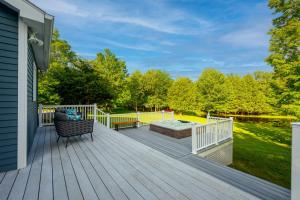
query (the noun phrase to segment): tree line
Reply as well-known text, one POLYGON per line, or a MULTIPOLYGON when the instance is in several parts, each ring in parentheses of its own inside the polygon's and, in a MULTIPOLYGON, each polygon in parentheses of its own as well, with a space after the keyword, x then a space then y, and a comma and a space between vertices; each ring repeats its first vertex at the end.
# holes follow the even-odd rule
POLYGON ((90 104, 95 103, 107 110, 117 107, 125 107, 138 111, 171 109, 181 113, 186 112, 192 112, 197 113, 204 112, 240 114, 288 114, 300 116, 300 21, 299 17, 300 9, 299 1, 290 0, 286 1, 270 0, 269 5, 278 16, 273 21, 273 28, 268 32, 271 36, 270 45, 270 55, 265 59, 273 68, 274 72, 266 72, 260 71, 242 76, 234 74, 225 74, 213 68, 204 69, 197 80, 192 80, 187 77, 179 77, 174 80, 166 71, 161 70, 135 71, 130 74, 128 73, 126 63, 108 49, 97 54, 95 59, 89 60, 81 58, 73 51, 67 41, 61 39, 57 30, 54 31, 51 47, 51 57, 49 69, 45 72, 39 72, 39 102, 45 104, 90 104))
POLYGON ((68 42, 60 39, 58 31, 54 31, 51 52, 51 59, 49 68, 47 72, 41 72, 39 78, 39 102, 45 104, 89 104, 96 103, 103 108, 108 110, 115 107, 125 107, 137 111, 152 111, 164 109, 171 109, 181 113, 186 112, 191 112, 198 113, 202 111, 206 112, 223 113, 248 114, 258 114, 274 112, 274 105, 275 99, 271 88, 271 84, 273 73, 267 72, 259 72, 242 76, 232 74, 226 75, 215 69, 211 68, 205 69, 200 75, 198 80, 194 81, 186 77, 180 77, 176 79, 172 79, 169 73, 161 70, 149 70, 144 73, 136 71, 130 74, 127 71, 126 63, 120 59, 108 49, 98 53, 95 59, 91 60, 82 59, 73 52, 68 42))

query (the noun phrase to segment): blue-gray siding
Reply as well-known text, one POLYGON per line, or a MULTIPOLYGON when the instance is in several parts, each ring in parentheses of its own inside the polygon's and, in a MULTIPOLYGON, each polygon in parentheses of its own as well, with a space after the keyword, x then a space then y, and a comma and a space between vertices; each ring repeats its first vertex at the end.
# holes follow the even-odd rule
POLYGON ((17 128, 18 92, 17 88, 18 84, 18 38, 18 14, 14 12, 5 6, 0 3, 0 171, 5 171, 17 168, 17 128))
POLYGON ((29 43, 28 46, 28 67, 27 86, 27 119, 27 129, 28 153, 32 145, 37 126, 38 115, 37 110, 37 105, 36 101, 33 101, 33 91, 34 87, 33 86, 34 82, 33 80, 34 74, 33 76, 34 70, 33 71, 34 65, 34 60, 33 51, 29 43))

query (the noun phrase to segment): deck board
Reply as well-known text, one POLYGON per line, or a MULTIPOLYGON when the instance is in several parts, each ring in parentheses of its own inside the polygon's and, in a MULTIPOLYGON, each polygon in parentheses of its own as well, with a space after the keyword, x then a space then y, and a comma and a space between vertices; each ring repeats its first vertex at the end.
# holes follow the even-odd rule
POLYGON ((182 150, 182 148, 191 149, 191 137, 179 139, 172 138, 161 134, 150 131, 148 126, 144 126, 137 129, 123 129, 119 132, 135 140, 161 152, 176 159, 197 169, 213 176, 242 190, 250 193, 260 198, 265 199, 290 199, 290 190, 253 176, 219 164, 213 161, 208 160, 192 154, 186 149, 184 154, 180 153, 176 153, 179 151, 174 151, 170 152, 170 149, 174 148, 174 147, 182 150))
MULTIPOLYGON (((224 193, 222 193, 223 189, 222 184, 218 184, 216 179, 213 184, 209 185, 210 181, 208 180, 213 177, 206 178, 205 179, 206 175, 202 174, 200 179, 196 180, 194 179, 195 173, 198 173, 198 170, 196 170, 192 173, 187 173, 192 169, 188 166, 184 165, 180 165, 179 162, 167 156, 163 156, 163 158, 157 155, 157 152, 153 150, 147 153, 148 156, 140 153, 141 152, 140 145, 136 143, 135 148, 137 149, 131 150, 133 148, 126 149, 126 153, 128 151, 136 157, 143 158, 147 162, 151 163, 152 169, 160 169, 152 172, 161 176, 165 175, 164 179, 170 183, 170 184, 175 185, 178 190, 181 191, 191 199, 196 199, 200 197, 196 195, 202 194, 202 197, 206 199, 222 199, 227 197, 229 199, 240 199, 240 196, 236 197, 232 194, 228 196, 224 193), (171 176, 175 174, 177 176, 171 176)), ((229 186, 226 190, 230 190, 229 186)))
MULTIPOLYGON (((134 168, 140 172, 151 181, 155 183, 156 183, 157 187, 164 191, 166 196, 162 196, 166 199, 189 199, 179 192, 172 186, 167 183, 164 179, 166 177, 162 176, 158 176, 155 172, 148 170, 149 166, 149 164, 143 162, 139 162, 138 158, 134 156, 130 156, 130 154, 125 153, 122 149, 118 148, 118 155, 124 160, 128 161, 129 164, 134 168)), ((116 144, 111 142, 107 141, 105 142, 110 145, 114 145, 116 144)))
POLYGON ((6 173, 0 185, 0 199, 7 199, 8 197, 15 180, 18 174, 18 171, 16 170, 14 171, 10 171, 6 173))
POLYGON ((176 139, 171 137, 167 138, 169 136, 162 135, 151 131, 146 131, 145 127, 142 127, 138 129, 125 129, 121 131, 121 132, 134 139, 148 146, 158 150, 170 156, 175 158, 179 158, 189 154, 191 153, 191 148, 187 148, 187 147, 175 142, 176 139), (143 134, 139 134, 142 130, 143 134))
MULTIPOLYGON (((28 199, 32 200, 45 199, 64 200, 103 199, 108 200, 119 199, 124 200, 139 199, 154 200, 158 199, 163 200, 180 199, 184 200, 213 199, 256 199, 256 197, 236 187, 226 183, 221 180, 210 175, 205 171, 197 169, 161 152, 163 145, 159 144, 166 138, 158 136, 159 140, 155 141, 153 138, 149 143, 158 148, 150 147, 142 143, 147 137, 140 137, 140 142, 100 125, 96 125, 94 133, 94 141, 92 142, 89 135, 70 139, 69 147, 65 148, 64 138, 57 143, 57 138, 54 127, 48 127, 38 128, 28 160, 28 166, 23 169, 0 174, 0 199, 28 199)), ((169 141, 165 143, 169 145, 168 150, 173 150, 173 155, 180 153, 181 157, 187 158, 186 154, 188 148, 183 146, 176 150, 180 142, 173 142, 169 141)))
POLYGON ((49 127, 46 127, 45 130, 45 135, 44 152, 50 152, 48 153, 44 153, 42 163, 41 176, 39 192, 39 200, 52 200, 53 198, 52 176, 52 157, 51 159, 52 154, 51 145, 51 141, 50 136, 51 138, 51 134, 49 131, 49 127))
MULTIPOLYGON (((76 176, 74 171, 73 166, 62 141, 60 139, 59 143, 58 148, 61 158, 62 165, 64 176, 65 181, 68 195, 69 199, 76 200, 82 200, 84 199, 82 194, 81 189, 78 182, 77 176, 76 176)), ((54 128, 52 132, 53 134, 54 130, 54 128)))
MULTIPOLYGON (((106 148, 102 148, 99 150, 98 148, 98 153, 111 164, 114 169, 129 183, 131 187, 135 189, 135 190, 143 199, 148 200, 155 200, 159 199, 155 196, 155 194, 151 192, 145 187, 143 182, 138 180, 138 178, 140 174, 135 170, 132 167, 128 166, 127 162, 122 161, 122 160, 115 157, 109 152, 105 151, 106 148), (104 150, 102 153, 101 150, 102 150, 104 150)), ((98 145, 94 144, 93 144, 96 149, 97 149, 98 145)))
POLYGON ((91 200, 98 199, 98 197, 95 191, 93 186, 90 181, 90 180, 82 166, 71 144, 68 149, 67 147, 67 152, 71 161, 72 165, 78 181, 80 187, 82 192, 82 194, 85 200, 91 200))
POLYGON ((36 200, 38 199, 40 184, 40 179, 42 166, 44 150, 45 139, 46 131, 45 129, 41 129, 43 130, 37 132, 37 134, 41 134, 37 147, 38 149, 37 153, 36 153, 34 162, 32 164, 26 187, 26 188, 23 199, 26 200, 36 200))
MULTIPOLYGON (((134 156, 138 158, 143 157, 146 159, 147 159, 147 164, 148 162, 152 164, 149 164, 146 169, 145 165, 144 164, 144 169, 150 170, 152 173, 152 174, 156 174, 160 177, 161 177, 168 183, 177 189, 177 191, 180 191, 187 194, 185 195, 187 195, 191 194, 190 191, 187 191, 185 186, 180 184, 179 177, 175 176, 174 178, 170 178, 169 174, 164 174, 167 173, 166 170, 171 170, 169 169, 165 169, 165 167, 162 171, 161 164, 159 170, 157 169, 157 165, 155 165, 152 163, 157 161, 153 160, 148 160, 148 156, 144 154, 142 154, 136 153, 141 149, 136 148, 136 145, 135 148, 127 148, 122 150, 124 150, 134 156)), ((109 145, 120 146, 119 141, 114 140, 111 140, 109 145)), ((131 157, 127 157, 128 160, 130 160, 133 158, 131 157)), ((190 198, 196 198, 191 195, 190 195, 190 198)), ((122 149, 119 149, 120 152, 122 149)), ((100 144, 103 145, 103 143, 100 144)))
POLYGON ((109 191, 104 184, 100 178, 99 180, 99 178, 96 171, 94 169, 91 164, 86 157, 79 146, 80 145, 76 143, 72 145, 85 171, 88 176, 89 179, 92 184, 97 195, 100 199, 104 199, 109 200, 113 199, 109 191))
MULTIPOLYGON (((111 151, 109 152, 105 151, 107 152, 103 152, 103 156, 108 153, 111 157, 105 156, 111 161, 109 162, 114 163, 115 168, 116 167, 120 174, 122 174, 125 178, 131 182, 131 185, 136 188, 143 197, 145 199, 165 199, 167 196, 161 189, 154 184, 148 179, 139 171, 131 165, 129 164, 127 160, 123 159, 119 159, 120 155, 113 152, 111 151), (114 162, 118 159, 119 163, 114 162), (134 176, 131 175, 134 174, 134 176)), ((103 147, 105 147, 104 145, 106 144, 102 143, 98 145, 103 145, 103 147)), ((103 148, 104 150, 107 148, 103 148)))
POLYGON ((115 181, 123 191, 129 200, 130 199, 135 199, 133 200, 143 199, 137 191, 128 183, 126 179, 124 179, 112 165, 94 148, 93 144, 86 144, 86 141, 84 141, 87 147, 92 153, 99 162, 103 164, 102 165, 109 174, 115 181))
POLYGON ((98 177, 102 180, 106 187, 110 192, 110 193, 114 199, 118 199, 123 200, 128 199, 125 194, 120 188, 119 186, 102 165, 95 157, 88 147, 84 144, 82 143, 78 143, 78 144, 82 151, 88 159, 91 164, 93 168, 97 173, 98 177))
POLYGON ((5 175, 5 172, 1 172, 3 173, 0 173, 0 185, 5 175))
POLYGON ((52 182, 53 180, 53 195, 54 199, 56 199, 67 200, 68 198, 66 183, 64 177, 64 172, 62 167, 62 163, 58 147, 56 143, 56 139, 57 139, 56 135, 51 133, 52 129, 52 127, 50 127, 49 130, 49 134, 51 134, 51 135, 51 137, 50 142, 51 140, 52 157, 53 177, 52 182))
MULTIPOLYGON (((13 186, 11 191, 11 195, 9 196, 9 200, 22 200, 27 184, 28 179, 32 166, 33 161, 34 163, 35 156, 38 149, 37 146, 40 139, 41 134, 37 133, 37 137, 35 137, 32 146, 31 153, 29 154, 28 161, 28 165, 26 168, 19 170, 19 172, 15 182, 13 186)), ((38 130, 41 131, 41 129, 38 130)))
MULTIPOLYGON (((143 184, 160 199, 174 199, 170 193, 169 192, 171 189, 164 184, 162 180, 159 179, 154 176, 142 166, 139 165, 139 163, 135 162, 125 154, 122 153, 122 151, 112 152, 112 151, 109 153, 117 158, 118 157, 122 159, 124 164, 126 167, 126 169, 130 169, 130 173, 135 173, 136 175, 137 180, 143 184)), ((103 145, 115 145, 115 144, 107 142, 108 141, 102 141, 104 142, 100 144, 103 145)))

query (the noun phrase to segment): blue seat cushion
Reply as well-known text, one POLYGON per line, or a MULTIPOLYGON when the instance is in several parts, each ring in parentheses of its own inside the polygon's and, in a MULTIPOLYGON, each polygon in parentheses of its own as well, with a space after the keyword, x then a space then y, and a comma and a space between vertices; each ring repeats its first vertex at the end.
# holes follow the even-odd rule
POLYGON ((76 120, 77 121, 81 120, 81 116, 79 113, 78 115, 76 109, 67 109, 66 112, 67 115, 69 120, 76 120))

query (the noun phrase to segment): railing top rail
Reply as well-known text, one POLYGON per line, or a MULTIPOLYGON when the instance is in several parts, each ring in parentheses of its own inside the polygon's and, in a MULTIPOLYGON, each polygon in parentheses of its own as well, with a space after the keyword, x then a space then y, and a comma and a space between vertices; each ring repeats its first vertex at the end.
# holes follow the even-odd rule
MULTIPOLYGON (((141 114, 139 115, 144 114, 161 114, 162 111, 158 111, 154 112, 135 112, 123 113, 109 114, 112 115, 124 115, 137 114, 141 114)), ((166 113, 170 113, 170 114, 173 112, 169 112, 165 111, 165 115, 166 113)))
POLYGON ((137 113, 132 112, 130 113, 119 113, 111 114, 109 115, 116 116, 129 115, 136 115, 137 113))
POLYGON ((230 119, 226 118, 228 119, 221 120, 217 122, 220 123, 224 123, 232 120, 230 119))
POLYGON ((94 107, 94 105, 41 105, 44 107, 94 107))
POLYGON ((216 122, 211 122, 204 124, 200 124, 196 123, 193 125, 197 128, 198 127, 202 127, 211 125, 215 125, 218 123, 216 122))
POLYGON ((230 118, 218 117, 208 117, 208 119, 222 120, 226 120, 230 118))
POLYGON ((106 115, 108 114, 102 111, 102 110, 97 108, 96 110, 102 114, 105 115, 106 115))

